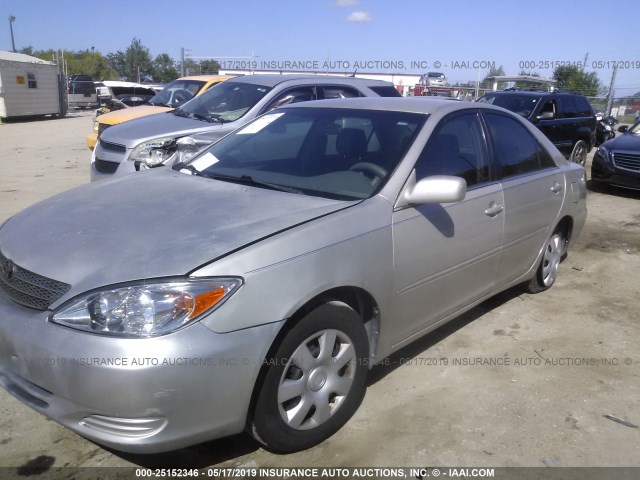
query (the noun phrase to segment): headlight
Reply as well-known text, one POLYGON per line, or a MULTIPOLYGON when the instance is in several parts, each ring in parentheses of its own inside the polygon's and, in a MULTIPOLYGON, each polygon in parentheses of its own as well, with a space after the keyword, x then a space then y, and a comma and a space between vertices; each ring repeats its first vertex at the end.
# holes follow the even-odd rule
POLYGON ((150 337, 170 333, 193 322, 204 314, 218 307, 240 287, 242 280, 238 278, 215 278, 213 279, 183 280, 173 282, 149 283, 106 289, 84 295, 63 306, 50 317, 51 322, 87 332, 124 337, 150 337))
POLYGON ((136 161, 144 163, 147 167, 153 167, 161 165, 168 161, 174 154, 176 150, 175 141, 175 137, 164 137, 152 140, 140 144, 134 148, 129 158, 132 161, 136 161))
POLYGON ((98 121, 94 121, 93 128, 93 132, 97 134, 99 133, 99 123, 98 121))
POLYGON ((597 150, 596 154, 600 156, 605 162, 610 163, 609 153, 608 149, 603 146, 599 146, 597 150))

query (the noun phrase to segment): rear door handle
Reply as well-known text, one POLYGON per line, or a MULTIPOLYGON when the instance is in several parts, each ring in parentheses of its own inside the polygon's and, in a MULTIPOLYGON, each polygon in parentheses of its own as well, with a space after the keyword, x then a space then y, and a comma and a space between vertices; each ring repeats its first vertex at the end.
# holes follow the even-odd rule
POLYGON ((556 194, 562 191, 563 187, 560 183, 556 182, 555 181, 551 188, 551 191, 556 194))
POLYGON ((489 207, 489 208, 484 211, 485 214, 491 217, 494 217, 503 211, 504 207, 503 205, 492 202, 489 207))

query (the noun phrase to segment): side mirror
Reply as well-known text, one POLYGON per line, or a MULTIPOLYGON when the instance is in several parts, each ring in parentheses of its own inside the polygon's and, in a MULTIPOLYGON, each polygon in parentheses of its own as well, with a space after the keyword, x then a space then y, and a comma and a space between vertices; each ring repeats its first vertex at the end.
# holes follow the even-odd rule
POLYGON ((618 132, 625 133, 628 131, 629 127, 627 125, 623 125, 623 126, 618 127, 618 132))
POLYGON ((466 182, 462 177, 444 176, 430 176, 419 181, 405 190, 404 199, 407 203, 416 205, 423 204, 448 203, 457 202, 463 200, 466 194, 467 188, 466 182))
POLYGON ((539 120, 547 120, 554 119, 555 115, 554 116, 554 112, 548 111, 544 111, 546 112, 542 112, 536 117, 538 121, 539 120))

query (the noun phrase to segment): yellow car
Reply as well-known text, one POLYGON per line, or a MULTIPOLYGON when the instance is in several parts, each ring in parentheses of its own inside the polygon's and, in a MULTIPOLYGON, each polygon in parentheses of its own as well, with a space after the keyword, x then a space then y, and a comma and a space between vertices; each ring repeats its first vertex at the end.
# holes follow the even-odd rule
POLYGON ((206 75, 183 77, 172 82, 167 85, 144 105, 116 110, 97 116, 93 128, 93 132, 86 137, 86 143, 89 149, 93 150, 101 133, 108 127, 137 118, 174 109, 213 86, 225 80, 232 78, 232 76, 206 75))

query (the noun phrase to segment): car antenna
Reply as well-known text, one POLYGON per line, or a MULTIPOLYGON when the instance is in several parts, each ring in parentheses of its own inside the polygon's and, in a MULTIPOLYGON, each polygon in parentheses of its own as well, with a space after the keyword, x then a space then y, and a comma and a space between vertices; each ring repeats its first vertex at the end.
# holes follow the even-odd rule
POLYGON ((350 78, 354 78, 357 72, 357 67, 353 74, 350 75, 350 78))

